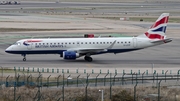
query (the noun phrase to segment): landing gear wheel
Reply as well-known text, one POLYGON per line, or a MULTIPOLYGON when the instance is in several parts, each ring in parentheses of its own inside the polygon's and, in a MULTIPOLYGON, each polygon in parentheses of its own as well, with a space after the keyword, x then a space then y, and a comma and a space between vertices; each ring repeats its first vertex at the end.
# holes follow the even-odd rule
POLYGON ((92 62, 93 60, 91 57, 87 56, 85 56, 84 59, 89 62, 92 62))
POLYGON ((23 58, 23 61, 26 61, 26 58, 23 58))
POLYGON ((26 54, 22 54, 23 58, 23 61, 26 61, 26 54))

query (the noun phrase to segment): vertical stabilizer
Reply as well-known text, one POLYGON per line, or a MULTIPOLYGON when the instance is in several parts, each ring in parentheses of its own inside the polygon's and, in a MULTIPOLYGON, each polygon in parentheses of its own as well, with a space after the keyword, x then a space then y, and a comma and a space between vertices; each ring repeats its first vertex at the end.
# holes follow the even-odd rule
POLYGON ((146 37, 150 39, 157 39, 161 40, 165 39, 166 36, 165 35, 167 25, 169 17, 169 13, 163 13, 150 28, 149 30, 142 35, 137 36, 140 37, 146 37))

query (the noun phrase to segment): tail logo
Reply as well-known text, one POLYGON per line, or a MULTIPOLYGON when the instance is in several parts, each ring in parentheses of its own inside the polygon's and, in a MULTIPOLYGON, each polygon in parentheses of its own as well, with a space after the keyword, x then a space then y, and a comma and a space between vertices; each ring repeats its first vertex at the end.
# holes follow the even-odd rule
POLYGON ((162 36, 158 34, 149 34, 147 31, 145 34, 148 38, 153 39, 162 39, 160 40, 164 39, 164 36, 162 36))
POLYGON ((150 27, 153 28, 157 27, 157 26, 168 22, 168 18, 170 17, 167 16, 158 21, 150 27))
POLYGON ((148 38, 153 39, 161 39, 161 40, 165 38, 165 36, 166 28, 169 17, 169 13, 163 13, 151 27, 145 34, 148 38))

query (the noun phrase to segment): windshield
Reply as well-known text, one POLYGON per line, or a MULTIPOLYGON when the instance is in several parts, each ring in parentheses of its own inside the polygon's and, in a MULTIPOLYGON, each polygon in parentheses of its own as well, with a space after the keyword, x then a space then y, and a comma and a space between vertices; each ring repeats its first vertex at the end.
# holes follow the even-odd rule
POLYGON ((17 42, 12 45, 20 45, 20 42, 17 42))

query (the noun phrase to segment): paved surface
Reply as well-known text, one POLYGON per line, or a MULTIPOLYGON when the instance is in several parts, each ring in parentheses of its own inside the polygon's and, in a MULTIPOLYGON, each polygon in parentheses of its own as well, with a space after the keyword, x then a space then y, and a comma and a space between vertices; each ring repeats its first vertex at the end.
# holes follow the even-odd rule
POLYGON ((159 71, 160 72, 163 70, 172 70, 175 74, 179 68, 180 63, 180 59, 178 54, 180 54, 180 46, 179 44, 180 40, 178 39, 174 39, 171 43, 146 49, 133 52, 119 54, 113 55, 115 54, 107 54, 92 56, 94 58, 94 62, 87 62, 82 58, 80 58, 76 60, 71 61, 60 59, 59 55, 27 55, 27 61, 25 62, 22 61, 22 57, 19 55, 14 55, 5 53, 4 50, 5 49, 7 45, 2 45, 0 46, 1 50, 0 57, 0 65, 4 67, 15 67, 13 66, 20 67, 25 67, 46 68, 51 68, 58 69, 56 68, 68 70, 69 69, 75 73, 76 69, 81 69, 79 70, 83 73, 84 68, 85 70, 86 68, 88 72, 91 72, 93 68, 97 73, 102 68, 102 72, 106 73, 109 68, 111 72, 114 72, 116 68, 118 71, 122 73, 123 68, 124 69, 129 72, 132 70, 136 71, 141 70, 141 72, 148 70, 151 71, 152 63, 154 64, 154 69, 159 71))
MULTIPOLYGON (((157 4, 153 3, 142 3, 142 4, 136 3, 100 3, 96 4, 92 3, 65 3, 67 2, 57 4, 55 3, 31 3, 25 2, 20 5, 5 5, 1 6, 2 13, 0 19, 1 22, 0 27, 9 28, 47 28, 51 29, 56 28, 62 28, 72 29, 67 31, 47 32, 0 32, 0 66, 5 67, 9 67, 13 68, 14 66, 19 67, 25 67, 46 68, 50 68, 69 69, 75 71, 76 69, 80 69, 82 73, 85 68, 90 72, 94 69, 94 71, 99 72, 100 68, 105 74, 109 68, 113 73, 116 68, 121 73, 123 69, 129 72, 132 68, 135 71, 141 70, 142 71, 148 70, 151 71, 152 63, 154 64, 154 68, 160 71, 163 70, 173 70, 174 74, 179 70, 180 58, 179 56, 180 52, 179 23, 170 23, 167 29, 168 37, 174 38, 172 42, 164 45, 149 48, 133 52, 118 54, 107 54, 92 56, 94 59, 94 61, 90 63, 85 61, 82 57, 74 61, 70 61, 61 59, 58 55, 27 55, 27 61, 25 62, 22 61, 22 57, 19 55, 14 55, 5 53, 4 50, 11 44, 20 39, 30 37, 39 36, 43 37, 50 36, 60 36, 60 34, 65 33, 64 35, 73 34, 82 35, 86 33, 98 33, 102 34, 113 33, 122 33, 126 35, 139 35, 139 33, 144 33, 147 29, 152 23, 148 22, 130 22, 116 21, 101 19, 86 19, 76 16, 51 16, 49 17, 45 16, 24 14, 14 13, 3 13, 7 10, 13 11, 14 8, 27 7, 57 7, 62 6, 67 7, 71 6, 78 7, 103 7, 101 6, 108 7, 122 6, 125 8, 130 6, 137 9, 127 9, 135 14, 142 11, 144 15, 144 13, 148 11, 152 11, 153 8, 155 12, 150 14, 159 16, 161 11, 177 11, 179 8, 179 3, 166 3, 157 4), (145 9, 143 8, 145 6, 150 6, 145 9), (73 29, 80 29, 78 30, 71 30, 73 29), (143 5, 143 7, 139 7, 139 6, 143 5), (156 6, 157 8, 151 6, 156 6)), ((107 8, 109 9, 102 9, 108 12, 116 12, 116 10, 107 8)), ((98 13, 103 11, 99 10, 92 10, 98 13)), ((173 13, 173 15, 179 15, 179 13, 173 13)), ((82 12, 87 12, 86 10, 82 10, 82 12)), ((77 11, 80 12, 81 10, 77 11)))
POLYGON ((36 13, 43 12, 51 12, 55 13, 62 12, 81 13, 92 14, 102 14, 106 13, 115 14, 124 14, 126 13, 136 15, 152 14, 163 12, 173 12, 173 15, 179 15, 179 11, 180 7, 179 8, 180 2, 175 1, 169 2, 136 2, 112 3, 104 3, 80 2, 62 2, 58 3, 52 2, 23 2, 22 0, 21 5, 1 5, 0 7, 0 11, 5 12, 14 12, 12 11, 24 12, 28 13, 29 12, 33 13, 38 12, 36 13))

